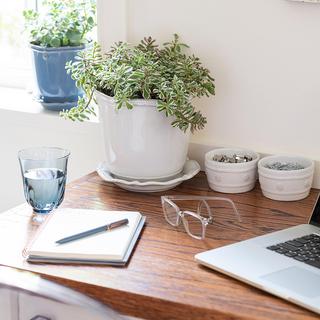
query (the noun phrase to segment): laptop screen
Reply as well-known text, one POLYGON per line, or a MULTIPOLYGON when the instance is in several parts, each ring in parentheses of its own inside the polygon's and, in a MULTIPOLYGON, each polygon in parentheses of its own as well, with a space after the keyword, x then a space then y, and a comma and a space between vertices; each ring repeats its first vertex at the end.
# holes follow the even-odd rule
POLYGON ((312 215, 310 222, 310 224, 317 225, 315 226, 320 226, 320 195, 319 193, 318 198, 316 204, 314 207, 312 215))

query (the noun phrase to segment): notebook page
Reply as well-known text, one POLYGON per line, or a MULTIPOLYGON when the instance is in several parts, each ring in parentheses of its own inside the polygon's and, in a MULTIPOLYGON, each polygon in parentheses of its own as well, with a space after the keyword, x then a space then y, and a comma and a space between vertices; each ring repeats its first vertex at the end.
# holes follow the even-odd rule
POLYGON ((118 211, 86 210, 87 209, 59 209, 53 213, 53 215, 32 244, 28 252, 29 255, 33 255, 52 258, 79 259, 110 260, 122 260, 141 218, 140 212, 118 211), (127 225, 67 243, 61 245, 55 244, 55 241, 68 236, 101 226, 125 218, 130 221, 127 225))

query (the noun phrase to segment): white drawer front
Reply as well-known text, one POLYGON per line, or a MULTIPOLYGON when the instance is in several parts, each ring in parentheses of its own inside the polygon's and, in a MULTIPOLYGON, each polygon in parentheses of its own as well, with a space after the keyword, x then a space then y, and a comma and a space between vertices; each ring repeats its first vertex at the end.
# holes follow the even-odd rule
POLYGON ((5 288, 0 288, 0 319, 13 320, 18 320, 18 294, 15 292, 5 288))
POLYGON ((74 306, 67 305, 43 298, 33 296, 23 293, 19 293, 19 320, 29 320, 37 316, 41 316, 46 317, 51 320, 97 320, 108 319, 107 317, 103 317, 94 315, 86 311, 87 310, 80 309, 74 306))

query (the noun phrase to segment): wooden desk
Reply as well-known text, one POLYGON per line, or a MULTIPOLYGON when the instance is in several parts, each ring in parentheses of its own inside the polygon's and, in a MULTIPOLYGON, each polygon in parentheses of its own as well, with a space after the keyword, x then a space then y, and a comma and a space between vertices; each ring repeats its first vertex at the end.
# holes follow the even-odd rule
MULTIPOLYGON (((235 223, 233 217, 227 210, 217 213, 218 222, 213 226, 208 226, 208 238, 204 241, 195 240, 188 236, 181 227, 176 229, 167 224, 163 216, 159 197, 161 193, 148 194, 130 193, 103 181, 94 172, 70 184, 67 189, 64 207, 116 210, 137 210, 147 216, 147 223, 130 262, 127 267, 36 265, 26 263, 20 255, 25 244, 38 228, 31 223, 31 209, 25 205, 11 210, 0 215, 0 241, 1 245, 0 264, 30 270, 41 274, 47 278, 76 289, 109 304, 121 313, 148 319, 300 319, 319 319, 319 315, 315 314, 228 277, 199 265, 193 259, 194 255, 199 252, 298 224, 307 222, 311 210, 316 198, 318 191, 313 189, 309 197, 301 201, 288 203, 269 200, 262 196, 259 187, 249 193, 229 195, 234 201, 242 216, 243 223, 235 223)), ((200 174, 165 194, 210 195, 218 194, 209 189, 204 174, 200 174)))

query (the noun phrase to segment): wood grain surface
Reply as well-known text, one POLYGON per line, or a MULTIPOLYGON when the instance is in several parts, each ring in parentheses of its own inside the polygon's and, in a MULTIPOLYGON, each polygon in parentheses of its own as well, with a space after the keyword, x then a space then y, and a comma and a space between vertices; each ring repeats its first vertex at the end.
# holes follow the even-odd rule
POLYGON ((121 313, 146 319, 283 319, 319 319, 318 315, 256 289, 241 282, 199 265, 194 260, 194 255, 200 252, 273 231, 282 229, 298 224, 307 222, 319 190, 312 190, 308 198, 294 202, 271 201, 263 196, 259 187, 248 193, 228 195, 214 192, 209 188, 204 174, 202 173, 172 190, 166 192, 145 194, 126 191, 101 180, 96 173, 92 173, 68 185, 63 207, 114 210, 131 210, 138 211, 147 216, 147 223, 141 235, 131 259, 126 267, 29 264, 23 258, 21 253, 24 247, 32 238, 38 227, 32 220, 32 210, 26 205, 19 206, 0 215, 0 264, 36 272, 47 278, 87 294, 111 306, 121 313), (236 221, 230 209, 222 206, 214 208, 215 224, 208 226, 206 239, 202 241, 194 239, 187 235, 182 226, 175 228, 165 222, 159 196, 164 195, 180 195, 227 196, 234 201, 242 217, 242 223, 236 221))

